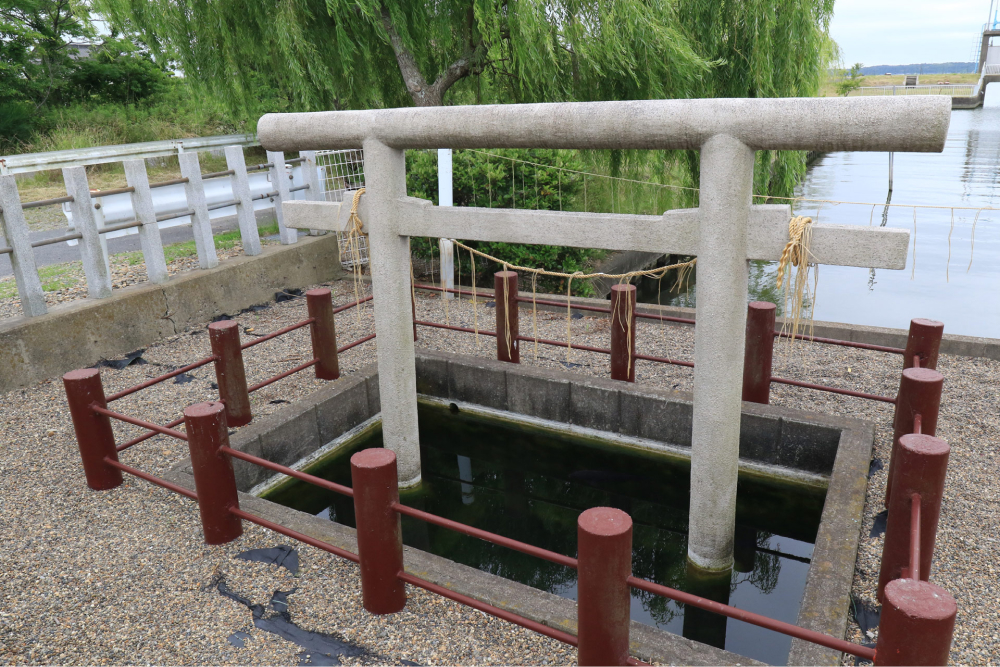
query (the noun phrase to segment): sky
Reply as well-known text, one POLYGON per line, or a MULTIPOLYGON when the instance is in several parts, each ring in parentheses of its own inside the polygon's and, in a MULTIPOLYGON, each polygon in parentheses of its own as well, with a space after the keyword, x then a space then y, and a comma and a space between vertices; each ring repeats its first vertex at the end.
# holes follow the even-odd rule
MULTIPOLYGON (((831 34, 841 48, 845 65, 861 62, 865 65, 898 65, 918 63, 961 62, 973 60, 972 55, 977 46, 981 28, 990 12, 991 0, 835 0, 831 34)), ((995 12, 1000 0, 994 0, 992 8, 995 12)))

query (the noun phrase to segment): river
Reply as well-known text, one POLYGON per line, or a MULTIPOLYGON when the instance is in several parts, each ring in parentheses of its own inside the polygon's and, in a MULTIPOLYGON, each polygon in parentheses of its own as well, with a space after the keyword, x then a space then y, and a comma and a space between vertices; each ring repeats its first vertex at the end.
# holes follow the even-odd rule
MULTIPOLYGON (((886 225, 911 231, 910 250, 905 271, 878 270, 870 286, 870 272, 862 268, 821 266, 814 315, 816 320, 905 328, 912 317, 924 317, 943 321, 948 333, 1000 338, 1000 210, 982 211, 976 221, 976 210, 957 210, 943 209, 916 209, 915 221, 913 208, 890 206, 886 225)), ((985 108, 953 111, 944 153, 898 153, 894 154, 892 203, 936 206, 989 207, 1000 209, 1000 84, 989 89, 985 108)), ((884 153, 844 152, 825 154, 812 164, 795 194, 801 198, 861 202, 885 202, 888 188, 888 155, 884 153)), ((822 223, 881 225, 884 206, 798 202, 794 211, 822 223)))
MULTIPOLYGON (((821 266, 813 308, 815 320, 907 329, 910 318, 921 317, 943 321, 948 333, 1000 338, 1000 210, 978 210, 982 207, 1000 208, 1000 83, 988 92, 985 108, 954 111, 943 153, 894 153, 892 205, 885 216, 885 225, 910 230, 911 242, 905 271, 870 270, 856 267, 821 266)), ((882 225, 888 191, 889 157, 887 153, 841 152, 824 154, 811 164, 795 195, 801 199, 867 203, 857 204, 796 201, 793 212, 827 224, 882 225)), ((680 294, 667 289, 672 280, 642 280, 639 287, 639 301, 684 306, 696 306, 697 275, 680 294)), ((757 300, 781 301, 780 293, 775 289, 776 263, 751 262, 749 298, 757 300)))

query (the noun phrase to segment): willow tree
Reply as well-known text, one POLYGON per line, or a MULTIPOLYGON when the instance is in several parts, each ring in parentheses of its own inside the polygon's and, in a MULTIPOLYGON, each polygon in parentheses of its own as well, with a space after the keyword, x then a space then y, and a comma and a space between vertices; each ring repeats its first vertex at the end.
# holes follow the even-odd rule
MULTIPOLYGON (((522 101, 574 101, 703 97, 792 96, 815 94, 823 66, 821 57, 833 0, 490 0, 440 0, 419 2, 394 0, 95 0, 95 7, 115 22, 140 32, 145 43, 178 63, 188 77, 220 97, 234 111, 252 120, 262 111, 367 108, 522 101)), ((761 157, 758 185, 762 192, 784 192, 805 164, 802 155, 761 157)), ((665 154, 659 179, 696 181, 697 154, 665 154)), ((617 173, 623 154, 611 153, 611 168, 617 173)))

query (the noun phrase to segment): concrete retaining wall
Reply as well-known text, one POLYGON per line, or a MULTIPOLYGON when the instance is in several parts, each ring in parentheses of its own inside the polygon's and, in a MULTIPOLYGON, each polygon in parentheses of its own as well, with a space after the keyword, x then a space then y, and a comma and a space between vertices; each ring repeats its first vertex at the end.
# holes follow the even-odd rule
POLYGON ((0 392, 26 386, 77 368, 91 366, 102 359, 115 357, 179 332, 190 325, 204 323, 223 313, 232 313, 273 299, 275 291, 285 288, 296 288, 337 279, 341 274, 336 235, 302 237, 295 245, 266 247, 261 255, 236 257, 213 269, 187 272, 159 285, 143 284, 115 291, 110 298, 97 300, 86 299, 52 307, 46 315, 30 318, 14 318, 0 322, 0 392))

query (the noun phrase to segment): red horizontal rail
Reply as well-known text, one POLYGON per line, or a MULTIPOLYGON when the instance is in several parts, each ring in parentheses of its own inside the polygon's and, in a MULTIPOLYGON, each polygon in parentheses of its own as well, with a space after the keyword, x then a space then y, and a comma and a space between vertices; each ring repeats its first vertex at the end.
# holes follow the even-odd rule
MULTIPOLYGON (((562 302, 550 300, 538 299, 534 299, 527 297, 517 296, 516 301, 524 303, 532 303, 540 305, 556 306, 562 308, 567 308, 566 302, 562 302)), ((603 308, 595 306, 590 306, 570 303, 569 308, 573 310, 578 310, 611 314, 610 308, 603 308)))
POLYGON ((562 642, 572 646, 577 646, 578 642, 577 637, 568 633, 552 628, 510 612, 430 582, 400 570, 397 575, 400 580, 493 616, 562 642))
POLYGON ((643 360, 662 363, 683 366, 693 368, 694 366, 693 362, 684 361, 648 355, 634 354, 633 358, 637 360, 643 360))
POLYGON ((566 348, 570 347, 574 350, 580 350, 605 354, 612 354, 610 349, 594 347, 580 344, 574 344, 570 345, 565 342, 524 336, 519 335, 516 340, 528 342, 536 342, 542 344, 566 348))
POLYGON ((445 292, 462 295, 475 296, 476 298, 483 297, 492 299, 495 298, 494 294, 489 292, 477 290, 476 291, 447 288, 425 284, 420 284, 414 283, 414 288, 441 292, 445 292))
POLYGON ((230 512, 236 516, 291 538, 341 557, 355 563, 359 563, 359 557, 353 553, 285 527, 252 514, 238 508, 230 508, 230 512))
POLYGON ((311 360, 256 384, 251 386, 247 390, 248 394, 254 392, 277 381, 317 364, 319 360, 315 358, 311 360))
POLYGON ((222 446, 218 450, 231 456, 260 466, 315 485, 342 495, 353 497, 353 490, 349 487, 345 486, 302 472, 232 448, 227 446, 222 446))
POLYGON ((350 349, 363 343, 373 339, 377 336, 373 333, 346 345, 338 349, 338 354, 350 349))
POLYGON ((477 333, 483 335, 496 337, 496 332, 483 329, 476 330, 475 328, 462 327, 420 320, 415 320, 415 324, 423 326, 470 333, 477 333))
POLYGON ((309 318, 305 320, 288 326, 266 335, 257 338, 241 345, 241 349, 246 349, 285 334, 311 324, 316 320, 313 318, 309 318))
POLYGON ((397 502, 392 505, 393 509, 400 514, 414 518, 473 537, 483 540, 496 545, 505 547, 561 565, 575 569, 577 568, 577 559, 508 538, 416 509, 397 502))
POLYGON ((106 398, 106 402, 110 403, 121 398, 184 373, 198 368, 214 361, 217 358, 211 356, 165 374, 156 377, 134 386, 118 392, 111 395, 106 398))
POLYGON ((105 462, 110 465, 122 471, 159 486, 194 500, 197 500, 197 494, 190 490, 144 472, 136 468, 126 465, 114 460, 109 457, 105 457, 105 462))
MULTIPOLYGON (((906 350, 899 348, 861 343, 850 341, 812 336, 801 334, 795 334, 794 338, 798 340, 850 347, 899 354, 904 354, 906 350)), ((791 338, 792 334, 786 332, 774 331, 775 337, 791 338)))
POLYGON ((837 388, 772 376, 770 381, 784 384, 841 394, 856 397, 896 404, 895 398, 844 389, 837 388))
POLYGON ((697 323, 694 319, 660 315, 656 315, 642 312, 637 310, 634 314, 636 318, 648 319, 664 321, 669 321, 693 325, 697 323))
POLYGON ((106 415, 112 418, 145 428, 166 435, 187 441, 188 439, 187 435, 181 432, 149 422, 132 417, 100 407, 95 403, 90 406, 92 410, 100 414, 106 415))
POLYGON ((370 295, 358 300, 333 309, 333 315, 338 313, 366 302, 372 300, 374 296, 370 295))
MULTIPOLYGON (((120 452, 125 450, 158 434, 158 431, 148 431, 148 432, 123 444, 116 447, 116 450, 120 452)), ((171 429, 185 422, 184 416, 165 425, 165 428, 171 429)))
POLYGON ((638 578, 630 576, 627 581, 632 587, 682 603, 772 630, 784 634, 869 660, 874 660, 875 649, 862 646, 815 631, 809 630, 798 626, 687 593, 638 578))

